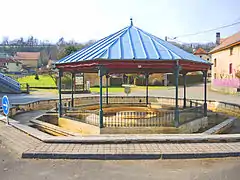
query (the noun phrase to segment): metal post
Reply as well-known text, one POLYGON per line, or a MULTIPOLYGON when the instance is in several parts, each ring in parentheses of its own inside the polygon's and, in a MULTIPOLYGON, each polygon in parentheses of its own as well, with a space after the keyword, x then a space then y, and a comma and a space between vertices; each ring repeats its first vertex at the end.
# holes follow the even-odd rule
POLYGON ((204 81, 204 115, 206 118, 207 114, 207 71, 203 71, 204 81))
POLYGON ((28 83, 26 83, 27 94, 31 93, 30 92, 30 88, 28 83))
POLYGON ((62 98, 61 94, 62 82, 61 83, 62 72, 63 71, 59 70, 59 75, 57 76, 59 76, 58 80, 58 84, 59 88, 58 86, 59 94, 59 105, 58 112, 60 118, 62 115, 62 98))
POLYGON ((179 125, 179 113, 178 98, 178 86, 179 72, 180 66, 179 68, 178 62, 175 68, 175 89, 176 87, 175 92, 175 127, 178 127, 179 125))
POLYGON ((108 97, 108 85, 109 75, 106 75, 106 104, 109 104, 108 97))
POLYGON ((186 108, 186 73, 183 74, 184 86, 184 91, 183 104, 183 108, 186 108))
POLYGON ((147 72, 145 75, 146 91, 146 103, 148 106, 148 100, 149 102, 148 97, 148 93, 149 95, 148 91, 148 87, 149 75, 147 72))
POLYGON ((100 108, 99 113, 100 127, 101 129, 103 126, 103 112, 102 108, 103 104, 102 95, 103 95, 102 88, 102 79, 103 75, 102 72, 102 68, 100 67, 98 72, 100 81, 99 80, 100 90, 100 108))
POLYGON ((76 74, 72 73, 72 79, 71 84, 72 88, 71 93, 71 106, 74 107, 74 83, 75 75, 76 74))
POLYGON ((85 88, 85 81, 84 83, 85 79, 84 76, 85 76, 83 72, 83 92, 85 88))

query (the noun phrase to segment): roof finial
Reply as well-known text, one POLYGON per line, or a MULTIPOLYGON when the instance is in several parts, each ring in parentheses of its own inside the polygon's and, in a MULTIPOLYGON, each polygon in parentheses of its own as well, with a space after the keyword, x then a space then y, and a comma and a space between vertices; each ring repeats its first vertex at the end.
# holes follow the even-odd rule
POLYGON ((134 19, 130 18, 130 25, 133 26, 133 20, 134 19))

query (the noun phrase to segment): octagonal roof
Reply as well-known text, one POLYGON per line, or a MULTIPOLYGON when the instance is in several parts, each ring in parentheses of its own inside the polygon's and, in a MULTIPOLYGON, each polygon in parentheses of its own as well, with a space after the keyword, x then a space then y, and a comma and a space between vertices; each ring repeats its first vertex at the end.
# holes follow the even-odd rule
POLYGON ((208 64, 210 63, 194 55, 183 50, 178 47, 151 34, 146 32, 139 28, 133 25, 132 20, 130 26, 124 28, 119 31, 108 36, 100 40, 89 46, 78 51, 63 58, 55 63, 58 64, 73 63, 86 61, 93 60, 102 60, 100 59, 109 60, 167 60, 171 61, 180 60, 186 60, 198 63, 203 63, 208 64))

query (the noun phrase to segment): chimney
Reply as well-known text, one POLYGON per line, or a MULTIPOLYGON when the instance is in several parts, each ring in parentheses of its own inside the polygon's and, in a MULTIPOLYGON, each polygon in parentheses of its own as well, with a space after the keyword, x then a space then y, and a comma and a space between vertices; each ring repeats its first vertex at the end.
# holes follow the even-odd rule
POLYGON ((165 41, 169 40, 168 39, 167 35, 166 37, 165 35, 165 41))
POLYGON ((220 32, 217 32, 216 35, 216 45, 220 45, 220 32))

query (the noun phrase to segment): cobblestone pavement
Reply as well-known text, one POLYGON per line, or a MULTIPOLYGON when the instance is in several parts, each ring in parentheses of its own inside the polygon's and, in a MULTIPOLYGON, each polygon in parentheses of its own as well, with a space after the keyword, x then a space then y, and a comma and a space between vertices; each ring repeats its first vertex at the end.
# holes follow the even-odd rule
POLYGON ((5 145, 9 147, 17 153, 21 155, 21 153, 26 151, 29 149, 35 148, 42 144, 42 142, 20 131, 8 125, 6 125, 2 122, 0 122, 0 139, 5 145))
POLYGON ((193 143, 189 144, 185 143, 172 144, 160 143, 128 144, 67 144, 44 144, 41 146, 37 146, 24 152, 23 156, 27 158, 64 158, 97 159, 161 159, 161 158, 165 159, 200 158, 238 156, 240 155, 240 143, 193 143))
POLYGON ((136 180, 134 179, 143 180, 147 179, 150 180, 171 180, 175 179, 182 180, 238 180, 240 175, 239 169, 240 167, 240 158, 214 159, 188 160, 153 160, 149 161, 145 160, 132 161, 132 160, 117 161, 79 160, 59 160, 23 159, 19 158, 5 146, 0 144, 0 180, 41 180, 45 179, 58 180, 77 180, 81 179, 88 180, 96 179, 103 180, 136 180))
POLYGON ((52 158, 71 159, 75 158, 84 159, 159 159, 164 158, 168 159, 189 158, 200 158, 217 157, 240 156, 240 142, 226 143, 157 143, 150 143, 128 144, 91 144, 57 143, 44 143, 14 128, 10 126, 6 126, 4 123, 0 122, 0 138, 5 145, 24 157, 25 158, 52 158))
MULTIPOLYGON (((133 158, 152 158, 156 159, 161 158, 177 158, 210 157, 240 156, 240 142, 226 143, 193 143, 189 144, 183 143, 172 144, 168 143, 122 144, 74 144, 44 143, 10 126, 7 126, 0 121, 0 138, 6 146, 10 147, 17 152, 27 158, 76 158, 109 159, 114 158, 118 159, 133 158)), ((230 102, 240 103, 240 97, 220 94, 213 92, 209 92, 209 96, 210 96, 218 100, 222 100, 230 102)), ((196 98, 200 98, 202 90, 202 85, 188 87, 188 97, 196 98)), ((170 96, 174 95, 174 89, 170 90, 151 90, 151 95, 166 96, 170 96)))

